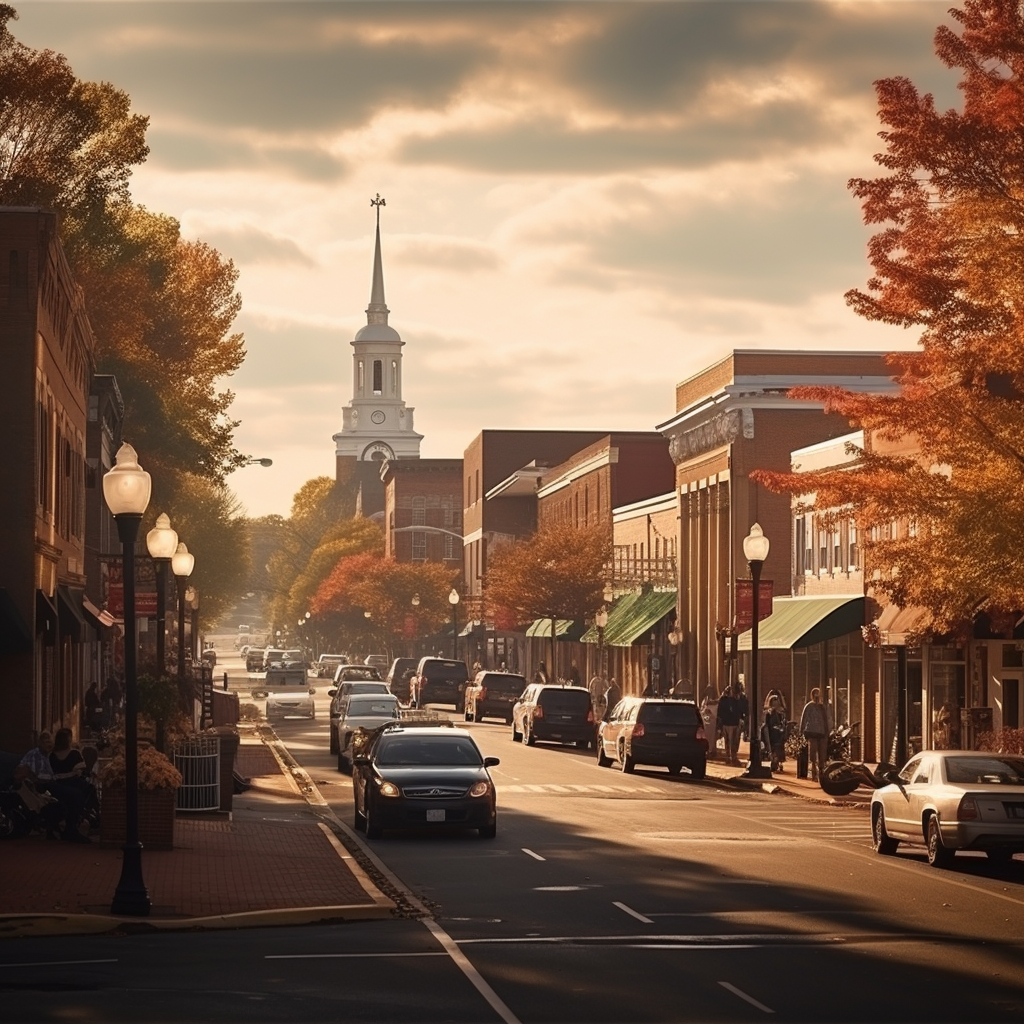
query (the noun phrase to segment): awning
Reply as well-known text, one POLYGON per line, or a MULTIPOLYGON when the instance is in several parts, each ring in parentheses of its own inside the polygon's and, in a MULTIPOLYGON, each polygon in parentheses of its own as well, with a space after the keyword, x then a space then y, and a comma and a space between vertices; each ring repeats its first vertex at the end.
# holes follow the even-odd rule
POLYGON ((0 653, 9 654, 23 654, 31 652, 33 648, 33 642, 30 628, 26 623, 17 606, 6 589, 0 588, 0 653))
POLYGON ((919 606, 912 606, 904 608, 891 604, 884 607, 875 622, 878 628, 880 642, 884 645, 893 645, 902 646, 906 644, 908 634, 919 633, 930 619, 929 611, 919 606))
MULTIPOLYGON (((603 641, 606 646, 630 646, 659 622, 676 607, 676 591, 649 591, 622 595, 616 600, 609 613, 608 622, 603 632, 603 641)), ((592 625, 583 636, 583 642, 598 643, 598 630, 592 625)))
POLYGON ((82 592, 77 590, 72 591, 67 585, 58 584, 57 591, 58 615, 61 633, 66 636, 70 636, 74 641, 81 641, 83 637, 83 631, 86 625, 84 615, 82 611, 82 592))
POLYGON ((49 596, 41 590, 36 590, 36 632, 43 634, 45 646, 55 646, 58 630, 58 615, 56 606, 49 596))
MULTIPOLYGON (((585 623, 569 620, 557 619, 555 630, 557 640, 568 641, 578 641, 585 628, 585 623)), ((537 619, 527 628, 526 636, 536 638, 551 638, 551 618, 546 618, 537 619)))
POLYGON ((97 635, 101 640, 109 637, 111 629, 115 621, 113 617, 108 611, 100 609, 90 601, 87 597, 83 595, 82 602, 82 608, 87 622, 95 630, 97 635))
MULTIPOLYGON (((853 632, 859 632, 864 622, 864 596, 831 596, 816 597, 776 598, 773 603, 773 613, 759 623, 758 648, 781 650, 806 647, 853 632)), ((739 635, 737 649, 749 651, 751 647, 751 635, 749 630, 739 635)))

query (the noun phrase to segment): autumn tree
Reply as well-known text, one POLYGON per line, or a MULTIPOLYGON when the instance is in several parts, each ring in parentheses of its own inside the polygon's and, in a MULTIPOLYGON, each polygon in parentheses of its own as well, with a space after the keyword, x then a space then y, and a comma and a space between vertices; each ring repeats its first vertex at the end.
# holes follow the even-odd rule
POLYGON ((527 540, 499 546, 490 554, 485 589, 490 614, 499 620, 513 617, 520 623, 542 618, 551 619, 551 666, 555 664, 556 623, 558 619, 579 620, 590 618, 604 602, 607 565, 612 555, 607 531, 602 526, 577 528, 567 522, 544 527, 527 540))
POLYGON ((939 60, 961 73, 962 110, 937 111, 932 95, 921 95, 907 78, 876 82, 885 151, 875 157, 885 175, 849 182, 868 224, 879 226, 867 250, 874 272, 865 289, 848 292, 847 301, 859 316, 919 332, 920 350, 889 356, 899 393, 866 396, 835 388, 799 388, 793 396, 819 400, 865 430, 866 446, 844 471, 800 474, 757 473, 752 476, 774 490, 814 494, 813 508, 851 508, 861 528, 867 565, 880 577, 872 585, 901 606, 918 605, 930 610, 932 630, 963 629, 980 610, 997 619, 1024 607, 1024 546, 1019 542, 1024 513, 1024 67, 1024 9, 1018 0, 969 0, 950 14, 961 30, 940 26, 934 40, 939 60), (893 538, 882 527, 894 521, 908 525, 893 538))

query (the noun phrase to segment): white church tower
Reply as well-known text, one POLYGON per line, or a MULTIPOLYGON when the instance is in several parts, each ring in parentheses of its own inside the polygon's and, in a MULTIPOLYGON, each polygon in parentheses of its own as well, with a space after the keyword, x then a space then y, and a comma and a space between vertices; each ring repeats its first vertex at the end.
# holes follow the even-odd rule
POLYGON ((357 332, 352 342, 353 354, 352 399, 343 411, 342 431, 332 436, 336 446, 338 480, 350 476, 356 462, 377 462, 393 459, 419 459, 422 437, 413 430, 413 409, 406 406, 402 396, 402 341, 398 332, 388 324, 389 311, 385 302, 380 239, 380 208, 386 204, 379 194, 370 203, 376 210, 377 226, 370 301, 366 310, 367 324, 357 332))

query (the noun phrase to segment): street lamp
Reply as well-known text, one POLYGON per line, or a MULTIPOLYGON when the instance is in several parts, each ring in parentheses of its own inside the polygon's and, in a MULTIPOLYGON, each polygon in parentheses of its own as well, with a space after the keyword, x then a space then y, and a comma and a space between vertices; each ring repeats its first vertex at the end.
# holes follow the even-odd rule
POLYGON ((456 589, 453 587, 448 596, 448 600, 452 608, 453 622, 453 660, 457 660, 458 656, 458 638, 457 615, 457 609, 460 599, 460 595, 456 589))
POLYGON ((595 625, 597 629, 598 643, 598 674, 603 678, 605 677, 604 654, 604 632, 608 622, 609 616, 606 606, 602 605, 595 616, 595 625))
POLYGON ((751 661, 750 684, 748 697, 750 716, 749 764, 744 776, 757 779, 772 778, 770 766, 764 766, 761 761, 759 707, 758 681, 760 595, 760 580, 763 564, 768 555, 770 544, 759 525, 755 523, 743 541, 743 551, 748 563, 753 583, 753 609, 751 633, 751 661))
POLYGON ((169 518, 166 513, 161 513, 157 518, 155 526, 147 535, 147 547, 149 554, 155 565, 157 592, 156 617, 157 621, 156 654, 158 676, 163 677, 166 673, 165 643, 166 623, 166 578, 167 570, 178 544, 178 534, 171 528, 169 518))
POLYGON ((178 679, 183 681, 185 676, 185 660, 184 656, 185 640, 185 610, 187 581, 194 568, 195 558, 189 553, 186 545, 181 541, 171 560, 171 567, 176 579, 178 602, 178 664, 177 671, 178 679))
POLYGON ((138 832, 138 754, 137 723, 138 709, 134 549, 142 519, 151 496, 151 476, 139 466, 135 450, 128 444, 123 444, 117 453, 115 466, 103 476, 103 492, 106 503, 115 519, 122 548, 123 566, 125 698, 125 792, 126 830, 121 873, 111 905, 111 914, 147 916, 152 906, 142 873, 141 850, 138 832))
POLYGON ((679 646, 683 639, 683 634, 676 624, 668 634, 668 640, 671 646, 672 656, 672 690, 675 691, 675 687, 680 677, 678 650, 679 646))
POLYGON ((258 465, 265 468, 270 467, 273 465, 272 459, 268 458, 248 457, 244 464, 245 466, 258 465))

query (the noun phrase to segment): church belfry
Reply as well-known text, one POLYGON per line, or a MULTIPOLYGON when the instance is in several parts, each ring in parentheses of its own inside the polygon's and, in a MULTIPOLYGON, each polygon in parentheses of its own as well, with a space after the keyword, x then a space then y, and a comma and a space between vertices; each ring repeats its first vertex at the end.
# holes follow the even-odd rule
POLYGON ((353 341, 352 398, 343 410, 342 430, 334 436, 339 480, 351 474, 353 462, 378 462, 391 459, 419 459, 421 437, 413 428, 413 409, 406 406, 402 396, 402 349, 405 344, 396 330, 388 324, 389 310, 385 302, 380 233, 380 212, 386 201, 379 194, 369 202, 376 212, 376 235, 370 301, 366 310, 367 324, 357 332, 353 341))

